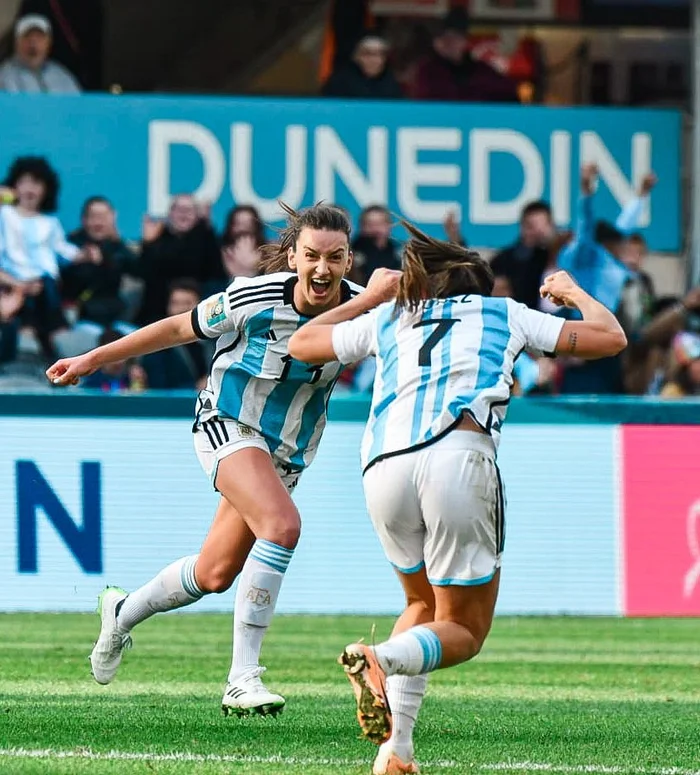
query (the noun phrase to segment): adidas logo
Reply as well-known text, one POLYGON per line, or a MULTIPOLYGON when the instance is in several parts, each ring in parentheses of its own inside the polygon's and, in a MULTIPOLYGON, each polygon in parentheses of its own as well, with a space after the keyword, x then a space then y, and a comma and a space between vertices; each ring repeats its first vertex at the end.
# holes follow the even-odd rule
POLYGON ((264 336, 265 339, 272 342, 276 342, 277 340, 276 334, 275 334, 273 330, 269 330, 264 336))
POLYGON ((207 398, 202 404, 202 409, 206 410, 210 410, 212 409, 212 405, 211 400, 207 398))

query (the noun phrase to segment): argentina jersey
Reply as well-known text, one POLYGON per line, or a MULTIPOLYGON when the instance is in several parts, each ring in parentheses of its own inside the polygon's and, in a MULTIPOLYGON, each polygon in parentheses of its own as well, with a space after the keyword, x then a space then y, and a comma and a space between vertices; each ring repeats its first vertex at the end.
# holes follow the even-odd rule
POLYGON ((369 419, 362 445, 363 470, 382 458, 424 446, 436 440, 458 424, 465 412, 498 443, 510 396, 514 362, 523 349, 546 354, 554 351, 563 325, 563 319, 530 309, 510 299, 471 295, 428 301, 417 313, 401 312, 397 316, 394 303, 382 305, 369 314, 333 327, 333 349, 341 363, 350 363, 372 354, 376 355, 377 369, 369 419))
MULTIPOLYGON (((201 338, 218 338, 207 386, 198 396, 196 425, 216 416, 233 419, 259 432, 265 439, 272 455, 295 470, 302 470, 313 460, 325 425, 327 401, 343 367, 337 361, 316 367, 296 361, 288 353, 288 338, 310 318, 297 312, 293 303, 293 293, 298 277, 292 273, 278 273, 254 278, 237 278, 226 291, 204 300, 192 312, 192 322, 195 333, 201 338)), ((342 302, 360 293, 361 287, 344 280, 341 286, 342 302)))

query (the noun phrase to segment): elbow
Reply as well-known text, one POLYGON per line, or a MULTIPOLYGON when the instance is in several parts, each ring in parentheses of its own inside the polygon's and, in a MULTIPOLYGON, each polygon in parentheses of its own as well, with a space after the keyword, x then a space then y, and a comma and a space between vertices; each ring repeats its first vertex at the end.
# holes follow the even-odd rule
POLYGON ((308 358, 308 352, 304 345, 304 334, 303 330, 299 330, 290 337, 288 344, 288 354, 294 359, 299 361, 306 362, 308 358))
POLYGON ((612 333, 607 344, 606 351, 604 357, 616 356, 620 353, 627 347, 628 341, 625 334, 621 329, 619 331, 612 333))

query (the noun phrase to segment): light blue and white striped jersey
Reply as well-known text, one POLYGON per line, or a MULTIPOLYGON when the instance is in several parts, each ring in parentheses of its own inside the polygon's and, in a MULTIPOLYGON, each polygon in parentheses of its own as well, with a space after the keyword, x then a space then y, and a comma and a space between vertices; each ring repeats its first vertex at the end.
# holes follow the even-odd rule
MULTIPOLYGON (((292 359, 288 352, 288 341, 292 334, 310 318, 297 312, 292 301, 297 275, 290 273, 277 273, 255 278, 237 278, 226 290, 203 301, 193 310, 192 321, 195 332, 202 338, 218 338, 207 387, 199 393, 196 425, 215 416, 234 419, 262 433, 272 454, 294 470, 302 470, 313 460, 326 422, 326 406, 333 387, 343 367, 337 362, 315 367, 292 359)), ((360 292, 363 288, 344 280, 341 287, 342 300, 346 301, 360 292)))
POLYGON ((466 413, 491 434, 497 447, 510 396, 514 362, 523 349, 547 354, 554 351, 565 320, 529 308, 510 299, 469 295, 428 301, 418 313, 402 312, 396 316, 394 303, 384 304, 369 314, 335 326, 333 330, 333 348, 341 363, 351 363, 373 354, 377 357, 377 370, 369 419, 362 445, 362 465, 364 470, 378 460, 429 444, 454 427, 466 413))
POLYGON ((19 280, 26 281, 38 279, 46 275, 57 278, 59 274, 59 266, 61 262, 65 263, 73 261, 79 253, 79 248, 66 240, 64 231, 59 221, 55 216, 40 214, 33 216, 22 216, 14 206, 4 204, 0 209, 0 270, 8 273, 19 280))

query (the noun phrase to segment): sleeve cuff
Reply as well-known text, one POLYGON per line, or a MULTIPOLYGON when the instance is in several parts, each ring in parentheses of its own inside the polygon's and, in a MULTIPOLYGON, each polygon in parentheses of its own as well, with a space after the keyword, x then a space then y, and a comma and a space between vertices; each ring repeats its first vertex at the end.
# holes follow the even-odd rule
POLYGON ((193 330, 198 339, 205 340, 210 339, 204 333, 200 325, 198 315, 198 307, 193 307, 191 314, 191 322, 193 330))

